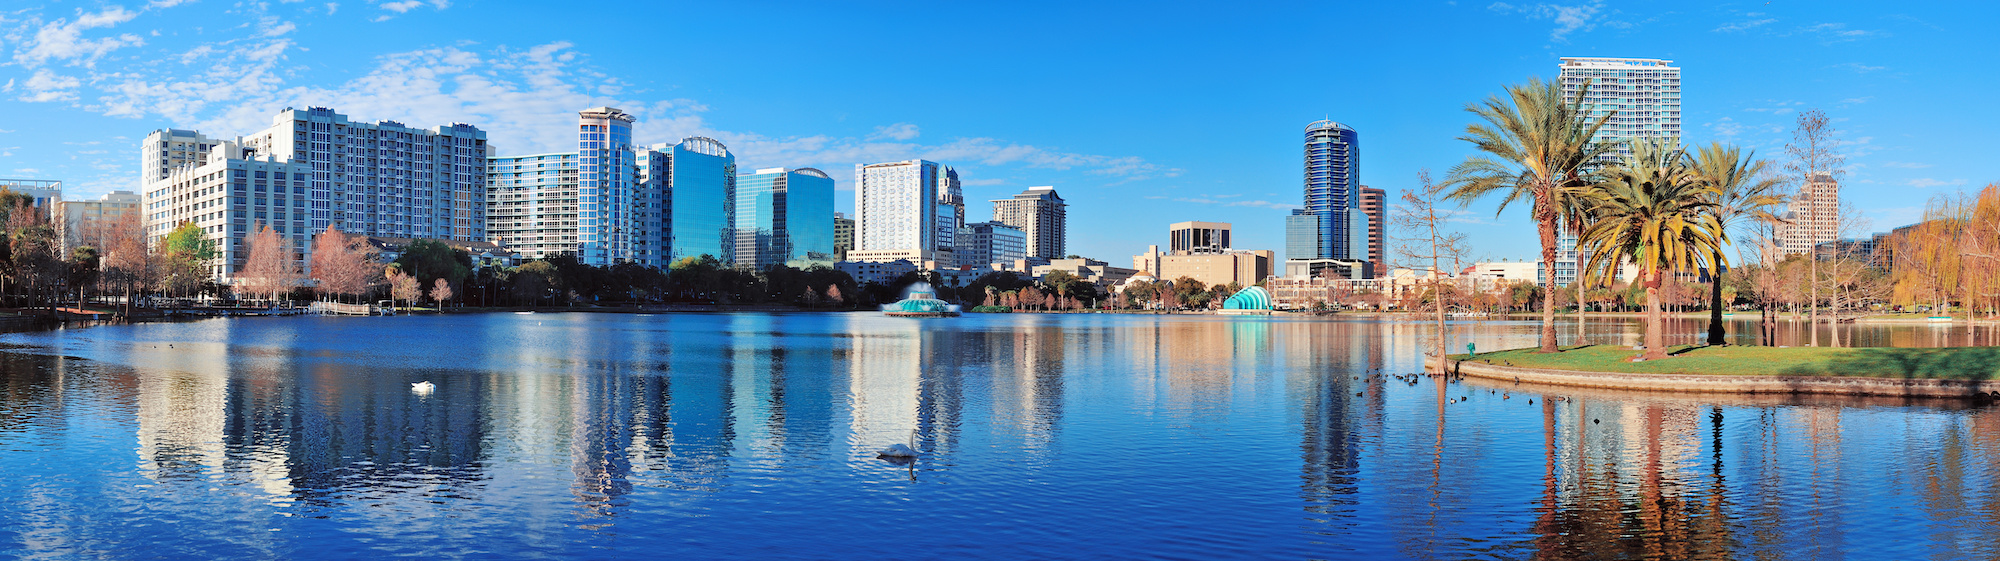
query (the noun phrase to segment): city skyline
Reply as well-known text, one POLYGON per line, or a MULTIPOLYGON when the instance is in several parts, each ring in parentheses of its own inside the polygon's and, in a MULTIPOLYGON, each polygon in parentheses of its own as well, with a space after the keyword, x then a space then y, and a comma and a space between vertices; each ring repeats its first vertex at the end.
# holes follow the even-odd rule
MULTIPOLYGON (((729 146, 746 167, 818 167, 850 191, 854 164, 923 158, 951 164, 965 175, 966 199, 991 201, 1036 185, 1059 185, 1074 209, 1069 252, 1111 260, 1155 242, 1160 225, 1185 220, 1233 221, 1239 248, 1283 248, 1283 228, 1264 217, 1295 209, 1297 124, 1326 117, 1369 133, 1361 183, 1399 194, 1424 167, 1440 176, 1471 150, 1455 138, 1472 119, 1461 107, 1532 75, 1551 80, 1561 56, 1656 57, 1688 69, 1687 141, 1734 141, 1777 159, 1796 111, 1819 106, 1833 117, 1851 157, 1842 195, 1864 209, 1879 230, 1914 221, 1924 197, 1985 185, 1977 163, 1993 142, 1973 135, 1995 120, 1995 110, 1975 102, 1985 78, 1956 70, 1941 53, 1979 51, 1995 41, 1965 27, 1994 8, 1967 4, 1965 13, 1882 14, 1835 6, 1806 11, 1780 6, 1686 8, 1577 6, 1572 10, 1454 5, 1261 8, 1219 19, 1157 14, 1102 29, 1101 37, 1042 47, 968 38, 968 50, 908 54, 928 67, 982 69, 916 88, 931 77, 842 77, 837 62, 904 54, 885 41, 853 38, 873 26, 864 13, 801 5, 774 14, 777 26, 798 36, 763 46, 691 24, 734 13, 718 6, 677 7, 669 32, 713 45, 711 57, 681 57, 640 73, 628 40, 579 35, 556 23, 581 15, 553 10, 530 26, 489 7, 425 5, 399 12, 368 5, 219 6, 157 2, 148 7, 99 4, 30 9, 0 24, 2 108, 10 118, 0 137, 0 175, 63 180, 71 200, 138 188, 139 164, 129 156, 146 130, 173 128, 235 133, 257 130, 283 107, 329 106, 366 120, 397 120, 421 127, 461 121, 480 127, 502 155, 560 152, 579 107, 628 107, 643 132, 636 145, 707 135, 729 146), (1303 78, 1290 71, 1300 56, 1276 28, 1317 20, 1397 21, 1419 16, 1446 35, 1481 35, 1499 49, 1469 50, 1470 40, 1379 36, 1381 47, 1364 56, 1324 61, 1331 70, 1303 78), (1164 37, 1242 23, 1246 41, 1219 48, 1174 44, 1164 37), (1191 64, 1195 73, 1149 93, 1129 90, 1131 80, 1191 64), (1139 122, 1172 124, 1175 133, 1146 139, 1119 132, 1139 122), (787 73, 744 73, 742 66, 786 60, 787 73), (780 80, 820 80, 811 96, 778 86, 780 80), (1040 93, 1054 81, 1072 85, 1059 100, 1040 93), (1160 51, 1129 57, 1120 39, 1160 51), (1043 48, 1080 54, 1067 60, 1036 56, 1043 48), (798 53, 806 44, 825 45, 823 52, 798 53)), ((1484 258, 1532 256, 1533 230, 1518 210, 1497 217, 1484 202, 1457 217, 1484 258)), ((973 18, 968 30, 1021 29, 1020 35, 1062 37, 1106 8, 1067 7, 973 18)), ((846 194, 836 196, 836 211, 854 212, 846 194)))

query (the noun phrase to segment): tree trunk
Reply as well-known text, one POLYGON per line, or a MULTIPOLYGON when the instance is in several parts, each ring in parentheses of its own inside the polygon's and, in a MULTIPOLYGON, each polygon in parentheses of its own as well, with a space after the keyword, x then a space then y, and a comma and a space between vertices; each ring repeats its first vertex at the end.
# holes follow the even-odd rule
POLYGON ((1647 332, 1645 338, 1645 351, 1641 358, 1648 360, 1669 358, 1665 351, 1664 320, 1659 294, 1660 280, 1660 271, 1648 272, 1645 289, 1647 312, 1646 310, 1647 332))
POLYGON ((1711 299, 1710 322, 1707 341, 1709 345, 1725 345, 1725 336, 1726 330, 1722 322, 1722 261, 1722 255, 1718 248, 1714 253, 1713 269, 1715 273, 1711 279, 1711 299))
POLYGON ((1539 352, 1546 353, 1559 352, 1556 336, 1555 313, 1557 237, 1557 226, 1552 201, 1548 201, 1545 193, 1534 201, 1544 271, 1543 312, 1539 352))
POLYGON ((1809 289, 1808 314, 1808 329, 1810 341, 1809 346, 1817 347, 1819 339, 1817 332, 1817 315, 1818 299, 1817 287, 1818 283, 1817 270, 1817 260, 1816 247, 1812 252, 1808 253, 1809 267, 1809 276, 1808 281, 1809 289))

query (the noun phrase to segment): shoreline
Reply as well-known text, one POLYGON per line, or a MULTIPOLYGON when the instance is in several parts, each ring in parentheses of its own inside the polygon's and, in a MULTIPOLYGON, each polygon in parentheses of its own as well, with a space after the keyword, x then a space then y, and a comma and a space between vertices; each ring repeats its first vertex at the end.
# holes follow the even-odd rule
POLYGON ((2000 398, 2000 380, 1990 379, 1981 380, 1847 376, 1783 375, 1669 374, 1601 372, 1496 365, 1474 361, 1425 357, 1426 368, 1444 364, 1451 375, 1540 385, 1643 392, 1741 394, 1801 394, 1917 398, 1990 399, 2000 398))

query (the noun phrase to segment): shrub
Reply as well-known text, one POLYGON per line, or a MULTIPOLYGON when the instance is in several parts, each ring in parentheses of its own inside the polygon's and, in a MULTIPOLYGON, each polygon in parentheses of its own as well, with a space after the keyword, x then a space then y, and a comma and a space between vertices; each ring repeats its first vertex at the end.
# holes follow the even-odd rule
POLYGON ((1006 306, 978 306, 971 309, 970 312, 975 313, 1011 313, 1013 308, 1006 306))

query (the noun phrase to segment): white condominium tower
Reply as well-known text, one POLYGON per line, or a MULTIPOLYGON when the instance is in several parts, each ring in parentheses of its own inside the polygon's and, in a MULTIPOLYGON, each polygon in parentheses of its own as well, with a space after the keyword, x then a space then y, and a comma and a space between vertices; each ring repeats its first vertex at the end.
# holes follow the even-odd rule
MULTIPOLYGON (((1559 81, 1567 98, 1572 98, 1587 83, 1590 87, 1581 104, 1592 120, 1611 115, 1593 137, 1595 141, 1617 144, 1597 159, 1601 162, 1613 162, 1630 153, 1629 140, 1655 138, 1679 138, 1682 133, 1681 108, 1681 71, 1671 60, 1640 58, 1582 57, 1561 57, 1559 81)), ((1555 284, 1567 285, 1575 281, 1580 262, 1575 235, 1565 229, 1560 238, 1555 284)))
POLYGON ((1626 140, 1646 138, 1677 138, 1681 136, 1681 73, 1679 68, 1670 65, 1671 60, 1636 58, 1562 57, 1559 78, 1565 95, 1571 97, 1587 83, 1591 86, 1582 102, 1592 119, 1609 114, 1612 118, 1595 134, 1594 141, 1620 143, 1605 157, 1607 161, 1631 152, 1626 140))
POLYGON ((1788 204, 1784 217, 1786 223, 1780 224, 1775 232, 1780 251, 1784 256, 1807 254, 1820 244, 1837 240, 1839 236, 1839 183, 1832 175, 1823 173, 1815 176, 1803 186, 1788 204))
POLYGON ((1030 188, 1007 199, 990 200, 994 206, 994 221, 1013 226, 1023 231, 1026 235, 1027 257, 1047 259, 1060 259, 1066 257, 1066 203, 1050 185, 1030 188))
POLYGON ((955 266, 954 243, 963 218, 962 193, 957 173, 949 167, 923 160, 856 165, 855 246, 848 254, 847 260, 878 262, 908 260, 925 269, 951 268, 955 266))
POLYGON ((242 265, 243 240, 261 223, 292 239, 293 248, 303 254, 310 251, 311 235, 333 225, 350 234, 485 242, 485 133, 472 125, 454 124, 428 129, 411 128, 396 122, 359 123, 326 108, 279 111, 270 128, 228 141, 209 138, 194 130, 156 130, 142 143, 143 209, 148 234, 155 240, 186 222, 204 229, 222 252, 213 274, 224 281, 242 265))

